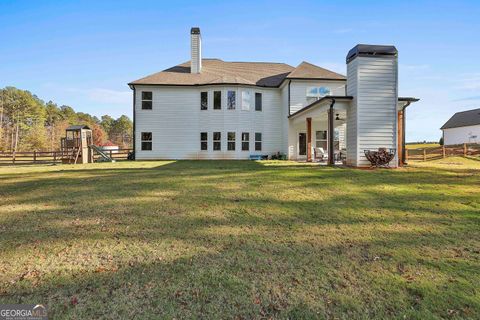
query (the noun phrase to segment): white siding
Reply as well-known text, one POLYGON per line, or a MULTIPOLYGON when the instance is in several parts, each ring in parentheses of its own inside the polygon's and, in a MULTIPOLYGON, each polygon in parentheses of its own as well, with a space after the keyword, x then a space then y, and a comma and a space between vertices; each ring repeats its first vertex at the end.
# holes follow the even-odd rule
POLYGON ((358 74, 357 70, 358 66, 358 59, 355 59, 347 65, 347 95, 353 96, 353 100, 352 100, 350 105, 347 109, 346 117, 347 125, 347 135, 346 139, 347 151, 347 165, 356 166, 358 165, 357 158, 357 147, 358 143, 357 138, 357 108, 358 74))
MULTIPOLYGON (((350 64, 348 68, 349 72, 349 77, 348 90, 355 98, 352 104, 352 110, 347 116, 356 117, 356 121, 350 120, 353 129, 356 123, 357 140, 356 157, 356 166, 368 166, 369 163, 364 154, 364 150, 369 149, 376 150, 379 148, 396 148, 397 144, 397 136, 396 132, 397 122, 397 114, 396 109, 398 97, 397 92, 397 59, 390 57, 357 57, 350 64)), ((397 162, 397 157, 390 165, 396 166, 397 162)), ((352 142, 353 137, 350 137, 347 141, 352 142)), ((347 136, 350 131, 350 126, 347 130, 347 136)), ((350 162, 353 158, 349 156, 350 162)))
POLYGON ((307 80, 292 80, 290 88, 290 114, 292 114, 299 110, 308 105, 306 93, 308 87, 328 87, 331 91, 331 95, 344 96, 345 94, 345 81, 329 81, 307 80))
POLYGON ((467 143, 480 143, 480 125, 473 126, 468 126, 455 128, 443 129, 444 135, 444 145, 451 145, 467 143))
POLYGON ((228 87, 224 86, 194 87, 136 86, 136 113, 135 117, 136 133, 136 159, 246 159, 252 154, 271 154, 284 150, 283 144, 281 94, 279 89, 271 89, 251 87, 228 87), (141 91, 142 91, 153 91, 153 110, 141 110, 141 91), (153 151, 141 151, 141 132, 152 132, 153 138, 153 151), (241 110, 241 90, 250 90, 251 102, 250 110, 241 110), (227 90, 232 90, 236 92, 236 110, 227 110, 227 90), (222 110, 213 110, 213 91, 222 91, 222 110), (236 132, 236 151, 227 151, 227 132, 236 132), (241 151, 241 132, 250 132, 250 151, 241 151), (213 151, 213 132, 221 132, 222 151, 213 151), (200 151, 200 132, 208 132, 208 151, 200 151), (203 90, 208 92, 208 110, 200 110, 200 94, 203 90), (255 132, 262 132, 262 151, 254 151, 254 145, 255 132), (255 111, 255 92, 262 92, 263 111, 255 111))

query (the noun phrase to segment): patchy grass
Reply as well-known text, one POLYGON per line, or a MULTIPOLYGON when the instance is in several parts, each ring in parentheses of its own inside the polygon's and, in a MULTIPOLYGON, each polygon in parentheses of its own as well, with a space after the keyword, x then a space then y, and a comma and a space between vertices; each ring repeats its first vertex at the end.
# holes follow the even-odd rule
POLYGON ((322 167, 290 162, 204 161, 152 162, 129 162, 71 166, 2 167, 0 173, 0 303, 44 303, 49 307, 51 318, 152 318, 292 318, 383 319, 480 318, 480 161, 448 158, 437 163, 431 162, 397 170, 360 170, 322 167))
POLYGON ((417 143, 413 144, 407 144, 405 145, 406 149, 417 149, 430 148, 434 148, 439 147, 441 146, 437 143, 417 143))

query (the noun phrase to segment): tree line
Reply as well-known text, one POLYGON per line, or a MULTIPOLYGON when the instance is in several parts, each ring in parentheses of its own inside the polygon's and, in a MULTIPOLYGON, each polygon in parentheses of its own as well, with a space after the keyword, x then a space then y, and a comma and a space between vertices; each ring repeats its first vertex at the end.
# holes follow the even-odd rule
POLYGON ((59 106, 52 101, 44 102, 31 92, 13 87, 6 87, 0 90, 0 151, 49 151, 60 150, 60 139, 65 136, 65 130, 68 126, 78 124, 87 125, 93 130, 93 143, 100 146, 108 141, 127 149, 131 146, 133 125, 131 120, 123 114, 117 120, 108 115, 104 115, 100 119, 87 113, 77 112, 71 107, 66 105, 59 106))

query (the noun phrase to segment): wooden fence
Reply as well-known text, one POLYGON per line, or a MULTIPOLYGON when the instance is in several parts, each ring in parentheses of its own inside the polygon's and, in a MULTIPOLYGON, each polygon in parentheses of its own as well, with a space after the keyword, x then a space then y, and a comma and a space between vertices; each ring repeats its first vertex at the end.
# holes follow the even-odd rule
MULTIPOLYGON (((68 156, 61 151, 40 151, 18 152, 15 153, 11 152, 4 152, 0 151, 0 165, 11 164, 46 164, 61 163, 63 157, 68 156)), ((113 159, 117 161, 122 160, 127 160, 128 153, 134 150, 132 149, 120 149, 116 150, 112 150, 104 151, 104 153, 108 155, 113 159)), ((101 157, 98 153, 94 151, 94 161, 98 161, 101 157)))
POLYGON ((444 158, 450 156, 476 156, 480 155, 480 144, 468 144, 464 143, 466 144, 456 145, 442 146, 429 148, 411 149, 406 149, 406 160, 419 161, 426 161, 444 158))

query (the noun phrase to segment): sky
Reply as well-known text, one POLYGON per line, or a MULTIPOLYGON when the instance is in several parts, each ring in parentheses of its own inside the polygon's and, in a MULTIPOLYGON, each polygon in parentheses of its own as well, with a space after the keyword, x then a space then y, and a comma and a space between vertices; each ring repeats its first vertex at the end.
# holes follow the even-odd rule
POLYGON ((31 91, 43 100, 71 106, 76 110, 99 116, 107 114, 117 117, 123 114, 132 116, 132 93, 127 83, 190 59, 190 27, 201 27, 203 58, 219 58, 226 61, 262 61, 283 62, 295 66, 304 60, 343 74, 346 73, 345 57, 349 49, 359 43, 395 45, 399 52, 399 96, 415 96, 422 99, 408 108, 406 141, 438 141, 441 136, 440 128, 453 113, 480 107, 480 1, 352 1, 180 1, 108 1, 22 1, 0 0, 0 87, 13 86, 31 91))

